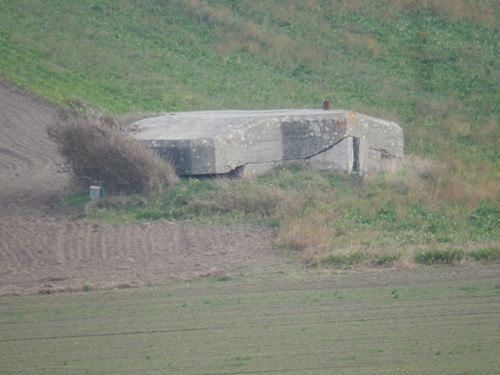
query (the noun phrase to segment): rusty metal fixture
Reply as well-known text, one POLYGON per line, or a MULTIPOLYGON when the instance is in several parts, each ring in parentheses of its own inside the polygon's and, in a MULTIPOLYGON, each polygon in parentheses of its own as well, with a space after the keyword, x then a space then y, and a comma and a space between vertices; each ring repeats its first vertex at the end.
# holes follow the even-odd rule
POLYGON ((323 104, 323 110, 330 110, 331 108, 331 103, 329 99, 324 99, 323 104))

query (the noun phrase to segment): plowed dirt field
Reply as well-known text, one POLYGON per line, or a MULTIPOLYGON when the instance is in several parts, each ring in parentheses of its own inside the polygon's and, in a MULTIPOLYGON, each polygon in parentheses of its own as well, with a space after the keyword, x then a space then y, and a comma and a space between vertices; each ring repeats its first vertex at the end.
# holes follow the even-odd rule
POLYGON ((81 289, 83 285, 92 284, 94 288, 107 288, 126 285, 159 283, 171 279, 186 279, 226 273, 246 273, 250 268, 254 272, 282 266, 284 260, 272 247, 272 231, 266 227, 255 225, 199 226, 177 223, 155 222, 116 226, 74 221, 54 209, 55 202, 68 193, 69 176, 58 172, 58 165, 61 161, 54 144, 47 139, 46 126, 56 117, 57 109, 5 82, 0 84, 0 295, 47 293, 58 291, 81 289))

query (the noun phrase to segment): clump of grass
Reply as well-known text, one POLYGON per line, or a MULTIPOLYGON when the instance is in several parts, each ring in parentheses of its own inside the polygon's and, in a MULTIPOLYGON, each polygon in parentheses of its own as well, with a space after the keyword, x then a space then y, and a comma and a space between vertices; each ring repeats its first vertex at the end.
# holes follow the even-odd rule
POLYGON ((82 287, 82 291, 87 292, 89 292, 93 290, 94 288, 92 284, 86 284, 82 287))
POLYGON ((49 138, 57 144, 59 152, 65 160, 68 168, 77 184, 86 187, 96 181, 102 181, 107 192, 135 193, 144 191, 152 193, 161 191, 164 186, 175 184, 178 180, 172 165, 161 159, 152 152, 133 139, 128 138, 122 133, 120 124, 113 117, 104 116, 90 108, 83 105, 80 101, 67 100, 68 109, 61 111, 60 119, 47 128, 49 138))
POLYGON ((457 264, 464 260, 465 256, 464 250, 458 249, 439 250, 435 249, 436 250, 431 250, 417 253, 415 256, 415 261, 418 263, 427 265, 436 264, 457 264))
POLYGON ((351 268, 362 263, 371 266, 388 266, 393 264, 401 259, 402 255, 401 253, 385 254, 374 254, 367 251, 353 251, 345 254, 331 253, 326 256, 312 260, 309 264, 313 266, 331 267, 338 268, 351 268))
POLYGON ((220 275, 215 277, 215 280, 221 282, 225 282, 230 280, 230 277, 227 275, 220 275))
POLYGON ((401 259, 401 254, 402 253, 399 252, 392 254, 380 254, 375 256, 375 264, 379 266, 385 266, 390 265, 396 262, 401 259))
POLYGON ((467 256, 468 257, 474 260, 479 261, 486 261, 499 260, 500 258, 500 248, 482 248, 484 249, 475 250, 468 253, 467 256))
POLYGON ((60 204, 66 206, 71 209, 76 208, 76 209, 81 208, 88 202, 89 198, 89 194, 87 193, 73 193, 61 199, 60 204))
POLYGON ((324 258, 319 261, 319 264, 324 265, 330 265, 336 267, 340 267, 344 268, 347 267, 351 267, 357 264, 366 261, 367 257, 365 253, 358 251, 354 251, 356 252, 351 252, 344 255, 331 254, 324 258))

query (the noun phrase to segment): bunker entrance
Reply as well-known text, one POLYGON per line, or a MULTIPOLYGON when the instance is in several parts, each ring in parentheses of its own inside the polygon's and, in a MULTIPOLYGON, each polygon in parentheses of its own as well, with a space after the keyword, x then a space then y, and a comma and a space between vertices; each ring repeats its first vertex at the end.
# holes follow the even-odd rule
POLYGON ((353 137, 353 145, 352 149, 353 153, 353 159, 352 172, 357 173, 361 172, 360 171, 360 138, 358 137, 353 137))

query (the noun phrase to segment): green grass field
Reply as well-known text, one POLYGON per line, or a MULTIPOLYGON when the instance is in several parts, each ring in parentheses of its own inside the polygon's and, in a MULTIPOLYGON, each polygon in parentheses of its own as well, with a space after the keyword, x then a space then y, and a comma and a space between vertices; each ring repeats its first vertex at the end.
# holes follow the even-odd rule
POLYGON ((158 287, 5 298, 0 300, 0 374, 220 374, 397 374, 496 374, 500 365, 498 354, 500 347, 500 280, 494 266, 478 266, 462 268, 433 268, 393 272, 335 273, 321 275, 299 272, 292 275, 278 274, 258 277, 210 278, 191 283, 178 283, 158 287))

